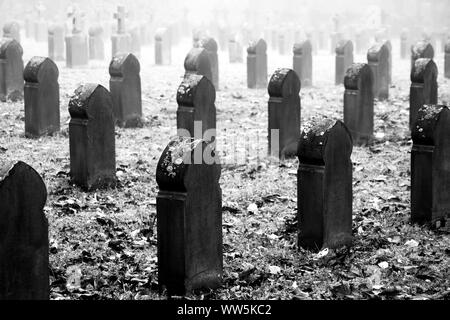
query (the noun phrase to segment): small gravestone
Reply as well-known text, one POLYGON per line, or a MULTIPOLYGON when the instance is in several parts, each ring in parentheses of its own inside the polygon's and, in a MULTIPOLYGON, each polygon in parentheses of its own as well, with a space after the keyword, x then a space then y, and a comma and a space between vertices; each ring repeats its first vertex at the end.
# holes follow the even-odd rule
POLYGON ((295 157, 297 153, 298 141, 300 134, 301 108, 300 93, 301 85, 300 80, 295 71, 288 69, 277 69, 271 78, 268 88, 268 92, 270 97, 268 105, 269 127, 268 126, 269 154, 274 157, 281 159, 295 157))
POLYGON ((117 19, 117 33, 112 36, 112 57, 119 53, 127 53, 131 52, 131 35, 126 32, 126 28, 125 24, 127 16, 126 9, 122 6, 118 6, 117 13, 114 14, 114 18, 117 19))
POLYGON ((232 63, 243 63, 243 48, 237 35, 235 35, 230 38, 228 45, 229 55, 229 62, 232 63))
POLYGON ((209 131, 210 138, 215 135, 216 123, 216 110, 215 106, 216 92, 212 83, 206 76, 192 74, 186 74, 177 92, 177 101, 178 105, 177 116, 177 123, 178 135, 190 137, 197 139, 204 139, 205 133, 209 131))
POLYGON ((110 64, 109 71, 111 77, 110 82, 110 89, 113 105, 113 112, 118 125, 121 127, 138 127, 142 126, 142 104, 141 89, 140 64, 137 58, 133 54, 127 53, 129 54, 119 54, 113 58, 110 64))
POLYGON ((111 96, 107 89, 98 84, 86 84, 79 87, 71 98, 69 104, 69 112, 71 116, 69 127, 71 179, 73 183, 88 191, 104 187, 115 186, 116 182, 115 136, 115 130, 113 108, 111 96))
POLYGON ((171 54, 172 56, 171 47, 171 42, 170 35, 167 28, 160 28, 156 30, 155 39, 155 65, 171 65, 171 54))
POLYGON ((52 134, 60 130, 60 115, 59 92, 59 86, 58 82, 59 72, 55 63, 48 58, 40 57, 33 57, 27 65, 24 71, 25 87, 24 91, 25 113, 25 132, 27 137, 39 137, 45 135, 52 134))
POLYGON ((372 70, 373 76, 373 96, 379 100, 385 100, 389 98, 389 63, 390 55, 388 46, 382 42, 378 42, 369 49, 367 54, 368 64, 372 70))
POLYGON ((103 37, 103 27, 100 25, 95 25, 90 28, 89 29, 89 59, 94 60, 102 60, 102 62, 105 58, 105 49, 103 37))
POLYGON ((416 120, 418 110, 424 105, 432 105, 437 104, 438 96, 438 86, 437 82, 438 70, 436 65, 433 60, 420 58, 416 60, 413 68, 411 74, 410 103, 410 126, 412 127, 416 120))
POLYGON ((450 40, 448 40, 445 46, 445 63, 444 61, 445 67, 445 78, 450 79, 450 40))
POLYGON ((411 69, 413 69, 415 64, 416 60, 421 58, 434 59, 434 49, 430 43, 425 41, 420 41, 415 44, 415 45, 411 47, 411 69))
POLYGON ((209 56, 206 49, 198 47, 199 48, 192 48, 186 57, 184 64, 186 74, 191 74, 189 73, 195 74, 202 75, 206 76, 213 84, 213 77, 211 64, 209 56))
POLYGON ((73 25, 72 34, 65 37, 66 45, 66 64, 67 68, 86 67, 89 63, 89 41, 87 36, 82 32, 81 21, 81 17, 76 14, 73 18, 73 25))
POLYGON ((338 44, 336 48, 336 60, 335 83, 336 85, 343 84, 345 76, 345 74, 348 69, 353 63, 353 43, 348 40, 341 40, 338 44))
POLYGON ((344 122, 352 136, 354 144, 358 146, 367 144, 372 140, 374 127, 374 99, 373 86, 374 78, 372 70, 368 64, 357 63, 354 64, 347 70, 344 82, 345 89, 344 98, 344 122))
POLYGON ((0 300, 46 300, 50 299, 49 282, 49 256, 48 223, 43 210, 47 199, 47 192, 45 184, 39 174, 29 166, 22 162, 11 163, 0 169, 0 228, 1 232, 0 241, 0 300))
POLYGON ((298 206, 299 234, 299 246, 308 249, 335 248, 352 245, 352 201, 353 197, 352 184, 352 166, 351 157, 353 145, 351 135, 343 122, 328 119, 318 120, 307 125, 300 138, 298 154, 299 161, 298 178, 298 206))
POLYGON ((248 88, 252 89, 259 88, 266 88, 268 84, 267 59, 267 47, 266 42, 262 39, 257 41, 251 42, 247 50, 248 54, 247 59, 247 80, 248 88))
POLYGON ((223 273, 222 208, 222 194, 219 182, 221 171, 221 166, 216 156, 214 163, 208 163, 204 157, 196 157, 205 153, 214 155, 214 144, 195 140, 185 137, 178 137, 171 141, 163 153, 157 167, 156 179, 159 189, 157 200, 158 279, 160 291, 166 289, 169 295, 184 295, 192 290, 204 288, 215 289, 221 285, 223 273))
POLYGON ((308 40, 300 43, 295 44, 293 50, 294 54, 293 63, 293 68, 299 77, 303 87, 307 87, 312 86, 312 64, 313 66, 312 57, 312 49, 311 42, 308 40))
POLYGON ((16 40, 8 38, 3 38, 0 42, 0 100, 5 101, 8 99, 15 101, 19 100, 23 98, 24 84, 23 73, 24 67, 23 58, 23 50, 20 44, 16 40))
POLYGON ((54 61, 63 61, 65 58, 65 53, 64 42, 65 36, 64 25, 54 24, 49 27, 48 32, 48 54, 50 59, 54 61))
POLYGON ((411 156, 411 207, 412 221, 415 223, 430 223, 435 227, 445 227, 446 220, 450 219, 450 159, 448 155, 450 154, 450 110, 447 106, 426 105, 419 109, 417 118, 412 130, 413 146, 411 156))
POLYGON ((15 21, 13 21, 6 23, 3 27, 3 37, 13 39, 20 43, 21 42, 20 29, 20 25, 19 23, 15 21))
POLYGON ((218 51, 218 47, 217 43, 213 38, 207 37, 208 38, 203 38, 200 43, 200 46, 205 49, 208 55, 211 64, 212 78, 212 82, 217 92, 218 91, 220 90, 219 81, 219 68, 218 51))
POLYGON ((401 59, 407 59, 410 46, 409 34, 407 30, 403 30, 400 37, 400 53, 401 59))

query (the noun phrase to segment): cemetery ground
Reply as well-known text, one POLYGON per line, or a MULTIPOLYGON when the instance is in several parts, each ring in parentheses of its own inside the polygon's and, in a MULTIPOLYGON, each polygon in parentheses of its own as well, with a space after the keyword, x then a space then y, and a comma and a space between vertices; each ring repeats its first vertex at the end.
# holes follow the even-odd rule
MULTIPOLYGON (((435 230, 410 223, 410 153, 412 145, 409 130, 409 60, 402 60, 394 54, 393 82, 390 100, 375 103, 375 141, 367 147, 355 147, 353 153, 353 247, 339 250, 306 251, 297 247, 297 159, 276 163, 266 158, 257 161, 256 150, 267 154, 267 90, 246 90, 246 64, 229 64, 227 51, 220 53, 220 89, 216 100, 218 135, 219 141, 236 133, 260 132, 260 139, 248 156, 246 165, 227 162, 222 168, 224 269, 223 287, 215 292, 197 291, 187 298, 196 299, 450 299, 450 238, 448 229, 435 230)), ((141 57, 141 67, 144 122, 143 129, 116 129, 116 147, 118 186, 112 189, 87 193, 69 183, 68 101, 79 83, 96 81, 109 89, 108 61, 91 63, 90 69, 68 69, 60 62, 61 114, 62 129, 58 135, 34 140, 24 138, 24 102, 0 103, 0 165, 11 159, 24 160, 41 174, 47 186, 48 196, 45 212, 49 222, 51 299, 165 299, 164 295, 158 295, 156 245, 156 165, 163 150, 176 131, 176 91, 184 73, 182 62, 187 50, 174 50, 173 66, 156 67, 153 60, 153 48, 144 48, 141 57)), ((342 119, 344 87, 334 85, 334 56, 322 52, 314 56, 314 87, 301 89, 302 125, 314 116, 342 119)), ((439 81, 439 102, 450 105, 450 82, 443 78, 443 56, 438 54, 436 61, 440 70, 439 81)), ((282 57, 268 51, 269 74, 279 67, 292 67, 292 55, 282 57)), ((364 55, 355 55, 355 62, 367 62, 364 55)))

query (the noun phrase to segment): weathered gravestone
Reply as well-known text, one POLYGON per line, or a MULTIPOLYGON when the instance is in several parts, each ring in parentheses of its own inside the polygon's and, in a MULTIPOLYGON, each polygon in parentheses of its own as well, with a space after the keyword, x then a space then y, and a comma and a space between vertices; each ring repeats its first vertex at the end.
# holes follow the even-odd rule
POLYGON ((21 42, 20 29, 20 24, 16 21, 12 21, 7 23, 3 26, 3 37, 13 39, 20 43, 21 42))
POLYGON ((59 72, 55 63, 48 58, 40 57, 33 57, 27 65, 24 71, 25 87, 24 91, 25 113, 25 133, 27 137, 38 137, 49 134, 52 134, 60 130, 60 113, 59 86, 58 82, 59 72))
POLYGON ((400 37, 400 51, 401 59, 407 59, 410 46, 410 43, 408 30, 406 30, 404 29, 401 34, 400 37))
POLYGON ((103 35, 104 31, 102 26, 98 24, 93 26, 89 28, 89 59, 94 60, 104 60, 105 58, 105 48, 104 44, 103 35))
POLYGON ((158 272, 160 291, 166 288, 169 295, 184 295, 193 290, 201 288, 215 289, 220 286, 223 274, 222 222, 222 194, 219 182, 221 171, 221 167, 218 161, 209 165, 201 155, 204 153, 215 154, 214 143, 210 144, 185 137, 180 137, 172 140, 163 153, 158 164, 156 178, 159 188, 157 201, 158 272))
POLYGON ((411 69, 413 69, 415 64, 416 60, 421 58, 434 59, 434 49, 431 44, 425 41, 420 41, 411 47, 411 69))
POLYGON ((268 88, 268 92, 270 97, 268 104, 269 127, 268 128, 269 150, 269 155, 281 159, 295 157, 297 153, 298 141, 300 134, 301 110, 300 92, 301 84, 296 72, 289 69, 277 69, 271 78, 268 88))
POLYGON ((352 183, 352 166, 351 157, 353 145, 351 135, 345 125, 340 121, 326 119, 310 123, 301 135, 298 150, 299 165, 298 174, 298 217, 300 229, 299 236, 299 246, 308 249, 335 248, 352 244, 352 202, 353 198, 352 183))
POLYGON ((54 24, 49 27, 48 32, 48 54, 50 59, 54 61, 63 61, 65 58, 65 51, 64 44, 65 36, 64 25, 54 24))
POLYGON ((229 52, 229 62, 232 63, 243 63, 243 48, 237 35, 233 35, 229 40, 228 46, 229 52))
POLYGON ((118 125, 122 127, 137 127, 142 126, 142 102, 141 89, 140 64, 137 58, 133 54, 127 53, 125 54, 119 54, 113 58, 110 64, 109 71, 111 77, 110 82, 110 89, 113 105, 113 112, 118 125))
POLYGON ((344 122, 351 134, 354 144, 359 146, 360 145, 368 144, 371 140, 373 136, 374 124, 374 100, 373 85, 374 79, 372 70, 368 64, 359 63, 355 63, 347 70, 344 82, 345 89, 344 98, 344 122))
POLYGON ((81 19, 77 14, 73 18, 73 25, 72 34, 65 37, 66 45, 66 66, 69 68, 84 67, 89 64, 89 41, 87 36, 82 32, 81 23, 81 19))
POLYGON ((297 74, 300 79, 302 87, 307 87, 312 86, 312 64, 313 66, 312 57, 312 49, 311 42, 308 40, 300 43, 295 44, 293 50, 294 54, 293 63, 293 69, 297 74))
POLYGON ((444 64, 445 72, 445 78, 450 79, 450 40, 446 43, 445 48, 445 56, 444 60, 445 60, 444 64))
POLYGON ((247 59, 247 80, 248 88, 252 89, 257 88, 266 88, 268 83, 267 62, 267 47, 266 42, 262 39, 257 41, 251 42, 247 50, 248 54, 247 59))
POLYGON ((410 103, 410 124, 411 130, 414 123, 415 123, 418 111, 423 105, 430 105, 437 104, 438 96, 438 86, 437 82, 438 70, 436 65, 432 59, 422 59, 422 58, 415 61, 415 65, 411 73, 410 103))
POLYGON ((373 76, 373 96, 380 100, 385 100, 389 98, 389 49, 387 45, 382 42, 378 42, 369 49, 367 54, 368 64, 372 70, 373 76))
POLYGON ((444 227, 446 222, 450 217, 450 159, 448 155, 450 154, 450 112, 449 108, 445 106, 425 105, 418 111, 418 115, 412 131, 413 145, 411 156, 411 207, 412 221, 415 223, 431 223, 435 228, 444 227))
POLYGON ((186 57, 184 64, 186 74, 197 74, 206 76, 213 84, 213 76, 211 64, 209 56, 206 49, 198 47, 199 48, 192 48, 186 57))
POLYGON ((20 44, 15 39, 3 38, 0 42, 0 100, 5 101, 8 99, 15 101, 19 100, 23 98, 24 84, 23 73, 24 67, 23 58, 23 50, 20 44))
POLYGON ((336 48, 336 56, 335 69, 336 67, 335 76, 335 85, 343 84, 345 76, 345 74, 348 69, 353 63, 353 43, 348 40, 341 40, 338 44, 336 48))
POLYGON ((117 53, 127 53, 131 52, 131 35, 126 32, 125 20, 128 15, 126 12, 125 7, 121 6, 118 6, 117 13, 114 14, 114 18, 117 19, 117 33, 112 36, 112 54, 113 58, 117 53))
POLYGON ((46 187, 42 179, 36 171, 23 162, 15 162, 7 165, 0 170, 0 228, 1 232, 0 241, 0 300, 48 300, 50 295, 49 288, 49 265, 48 224, 43 210, 47 199, 47 192, 46 187))
POLYGON ((75 92, 69 103, 69 112, 71 116, 71 120, 69 125, 70 157, 71 176, 72 182, 86 190, 92 190, 104 187, 115 186, 116 180, 115 139, 115 130, 113 108, 111 96, 107 89, 98 84, 86 84, 80 86, 75 92))
POLYGON ((218 91, 220 90, 219 81, 219 70, 218 51, 218 47, 217 43, 213 38, 207 37, 208 38, 203 38, 200 43, 200 46, 205 49, 208 55, 210 61, 212 74, 212 82, 217 92, 218 91))
POLYGON ((155 65, 171 65, 171 54, 172 56, 171 47, 171 42, 170 35, 167 28, 160 28, 156 30, 155 39, 155 65))

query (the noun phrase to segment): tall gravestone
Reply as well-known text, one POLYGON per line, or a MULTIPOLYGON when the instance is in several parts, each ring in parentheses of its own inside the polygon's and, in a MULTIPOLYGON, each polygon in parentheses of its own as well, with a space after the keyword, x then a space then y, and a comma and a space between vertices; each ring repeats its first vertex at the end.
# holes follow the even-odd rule
POLYGON ((158 274, 160 291, 166 288, 169 295, 184 295, 193 290, 201 288, 215 289, 220 286, 223 274, 222 223, 222 194, 219 182, 221 171, 221 165, 217 162, 210 164, 202 157, 196 160, 196 154, 215 154, 214 143, 197 142, 187 137, 178 137, 170 142, 168 146, 164 151, 157 166, 156 180, 159 187, 159 192, 157 198, 157 228, 158 250, 158 274))
POLYGON ((359 63, 355 63, 347 70, 344 82, 345 89, 344 98, 344 122, 351 134, 354 143, 356 146, 367 144, 372 140, 374 128, 374 98, 373 87, 374 77, 371 68, 368 64, 359 63))
POLYGON ((113 58, 117 53, 127 53, 131 52, 131 35, 126 32, 126 27, 125 22, 128 15, 124 6, 118 6, 117 13, 114 14, 114 18, 117 19, 117 33, 112 36, 112 54, 113 58))
POLYGON ((438 96, 438 87, 437 82, 438 70, 436 65, 433 60, 420 58, 416 61, 411 73, 410 103, 410 122, 411 130, 416 119, 418 111, 423 105, 433 104, 437 104, 438 96))
POLYGON ((192 48, 186 57, 184 64, 186 74, 197 74, 206 76, 213 84, 213 77, 212 68, 209 56, 206 49, 198 47, 199 48, 192 48))
POLYGON ((171 42, 170 35, 167 28, 160 28, 156 30, 155 39, 155 65, 171 65, 171 54, 172 56, 171 47, 171 42))
POLYGON ((89 64, 89 41, 87 36, 82 31, 81 23, 81 19, 77 14, 73 18, 73 25, 72 34, 68 35, 65 39, 66 43, 66 66, 69 68, 84 67, 89 64))
POLYGON ((267 59, 267 46, 266 42, 262 39, 257 41, 251 42, 247 50, 248 54, 247 59, 247 80, 248 88, 252 89, 259 88, 266 88, 268 84, 267 59))
POLYGON ((10 21, 3 26, 3 37, 13 39, 20 43, 21 41, 20 28, 20 24, 16 21, 10 21))
POLYGON ((208 38, 203 38, 200 43, 200 46, 205 49, 208 55, 210 61, 212 74, 212 81, 216 91, 220 91, 219 80, 219 68, 218 51, 218 47, 217 43, 213 38, 207 37, 208 38))
POLYGON ((425 105, 418 111, 418 115, 412 131, 413 145, 411 156, 411 207, 412 221, 415 223, 430 223, 435 227, 444 227, 446 222, 450 217, 450 194, 448 191, 450 187, 450 159, 448 156, 450 153, 450 112, 449 108, 445 106, 425 105))
POLYGON ((353 43, 348 40, 341 40, 336 47, 336 56, 335 69, 336 67, 335 74, 335 85, 343 84, 345 76, 346 70, 352 65, 354 60, 353 55, 353 43))
POLYGON ((115 130, 113 108, 111 96, 107 89, 98 84, 85 84, 77 88, 69 103, 69 112, 71 116, 69 127, 71 180, 75 184, 86 190, 92 190, 116 185, 116 178, 115 141, 115 130))
POLYGON ((27 137, 38 137, 49 134, 52 134, 60 130, 60 109, 59 86, 58 82, 59 72, 55 63, 48 58, 40 57, 33 57, 27 65, 24 71, 25 87, 24 91, 25 113, 25 133, 27 137))
POLYGON ((1 232, 0 241, 0 300, 46 300, 50 299, 49 282, 49 258, 48 223, 43 210, 47 199, 47 192, 45 184, 39 174, 24 162, 14 162, 0 168, 0 228, 1 232))
POLYGON ((313 66, 312 57, 312 46, 310 40, 305 41, 300 43, 295 44, 293 50, 294 54, 293 63, 293 68, 299 77, 303 87, 307 87, 312 86, 312 64, 313 66))
POLYGON ((232 63, 243 63, 243 48, 237 35, 233 35, 230 39, 228 44, 229 56, 229 62, 232 63))
POLYGON ((56 61, 61 61, 65 60, 65 45, 64 43, 65 39, 65 35, 64 26, 59 24, 54 24, 49 27, 48 32, 48 55, 51 60, 56 61))
POLYGON ((367 55, 368 63, 372 71, 374 79, 373 82, 373 96, 379 100, 385 100, 389 98, 389 63, 390 55, 388 46, 382 42, 378 42, 369 49, 367 55))
POLYGON ((444 60, 445 78, 450 79, 450 40, 446 42, 445 49, 445 56, 444 60))
POLYGON ((298 154, 299 161, 298 178, 298 206, 299 232, 299 246, 308 249, 335 248, 352 245, 352 204, 353 200, 352 181, 352 167, 351 156, 353 147, 351 135, 343 122, 329 119, 313 120, 313 122, 307 125, 300 138, 298 154))
POLYGON ((103 37, 104 35, 103 27, 99 24, 98 24, 89 28, 89 59, 94 60, 99 60, 103 61, 105 58, 105 49, 103 37))
POLYGON ((142 100, 141 89, 140 64, 138 60, 133 54, 128 53, 126 54, 119 54, 113 58, 110 64, 109 71, 111 77, 110 82, 110 89, 113 105, 113 112, 118 125, 122 127, 137 127, 142 126, 142 100))
POLYGON ((274 157, 281 159, 295 157, 297 153, 298 141, 300 134, 301 110, 300 92, 301 86, 300 80, 296 72, 290 69, 277 69, 274 73, 269 83, 268 90, 270 98, 268 104, 268 108, 269 124, 268 128, 269 150, 269 154, 274 157))
POLYGON ((414 68, 415 62, 416 60, 421 58, 434 59, 434 49, 430 43, 425 41, 420 41, 411 47, 411 69, 414 68))
POLYGON ((23 58, 23 50, 20 44, 16 40, 8 38, 3 38, 0 42, 0 100, 5 101, 8 99, 15 101, 19 100, 23 98, 24 84, 23 73, 24 67, 23 58))

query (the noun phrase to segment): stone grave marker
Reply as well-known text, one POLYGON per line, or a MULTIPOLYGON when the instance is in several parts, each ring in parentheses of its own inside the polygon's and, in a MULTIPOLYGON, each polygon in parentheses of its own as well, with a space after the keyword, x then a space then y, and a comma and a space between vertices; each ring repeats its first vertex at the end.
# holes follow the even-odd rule
POLYGON ((344 35, 340 32, 333 32, 331 35, 331 52, 334 53, 335 53, 335 51, 340 42, 344 40, 344 35))
POLYGON ((445 47, 445 53, 444 64, 445 74, 445 78, 450 79, 450 39, 449 39, 446 44, 445 47))
POLYGON ((345 74, 349 67, 353 64, 354 60, 353 55, 353 43, 349 40, 341 40, 336 47, 336 62, 335 83, 336 85, 343 84, 345 76, 345 74))
POLYGON ((116 34, 113 34, 112 39, 112 56, 114 57, 118 53, 127 53, 131 52, 131 44, 132 40, 130 34, 126 32, 126 27, 125 22, 128 15, 124 6, 118 6, 117 13, 114 14, 114 18, 117 19, 117 30, 116 34))
POLYGON ((184 64, 186 74, 192 73, 206 76, 213 84, 213 76, 211 64, 209 56, 205 48, 198 47, 196 48, 192 48, 186 57, 184 64))
POLYGON ((217 43, 213 38, 209 37, 205 38, 204 37, 201 41, 200 46, 205 49, 208 55, 210 61, 212 74, 212 81, 216 91, 220 91, 219 80, 219 68, 218 51, 218 47, 217 43))
POLYGON ((10 21, 3 26, 3 37, 13 39, 20 43, 21 41, 20 28, 20 24, 16 21, 10 21))
POLYGON ((171 42, 170 35, 167 28, 160 28, 156 30, 155 39, 155 65, 170 65, 171 63, 172 50, 171 49, 171 42))
POLYGON ((54 24, 49 27, 48 32, 48 54, 50 59, 54 61, 61 61, 65 60, 65 43, 64 45, 65 37, 65 33, 64 26, 59 24, 54 24))
POLYGON ((418 59, 423 58, 434 59, 434 49, 430 43, 425 41, 420 41, 411 47, 411 69, 414 68, 415 62, 418 59))
POLYGON ((266 88, 268 84, 267 59, 267 44, 262 38, 257 41, 252 41, 247 49, 248 54, 247 59, 247 80, 248 88, 252 89, 259 88, 266 88))
POLYGON ((293 63, 293 68, 299 77, 303 87, 307 87, 312 86, 312 68, 313 64, 312 57, 312 49, 311 42, 308 40, 300 43, 295 44, 293 50, 294 54, 293 63))
POLYGON ((20 44, 16 40, 8 38, 4 38, 0 40, 0 100, 5 102, 8 98, 13 101, 17 101, 23 99, 24 85, 23 73, 24 67, 23 58, 23 50, 20 44))
POLYGON ((103 38, 104 34, 104 30, 100 23, 89 28, 89 59, 94 60, 99 60, 103 61, 105 58, 105 47, 103 38))
POLYGON ((231 36, 229 40, 228 46, 229 54, 229 62, 232 63, 243 63, 243 48, 239 38, 236 33, 235 35, 231 36))
POLYGON ((34 37, 37 42, 43 42, 47 41, 48 33, 48 25, 46 21, 45 20, 44 13, 46 9, 44 5, 40 2, 35 8, 35 9, 38 14, 37 20, 34 23, 34 37))
POLYGON ((367 54, 368 64, 372 70, 373 76, 373 96, 379 100, 387 100, 389 97, 389 57, 390 55, 388 46, 382 42, 378 42, 369 49, 367 54))
POLYGON ((86 67, 89 63, 89 41, 87 36, 82 32, 81 21, 81 17, 76 13, 73 17, 73 25, 72 34, 68 35, 65 39, 66 45, 66 64, 67 68, 86 67))
POLYGON ((401 59, 407 59, 408 55, 408 53, 410 50, 410 44, 409 33, 407 29, 403 29, 400 36, 400 51, 401 59))
POLYGON ((130 28, 131 44, 131 53, 133 53, 136 57, 140 57, 141 53, 141 39, 140 30, 138 26, 133 26, 134 27, 130 28))

